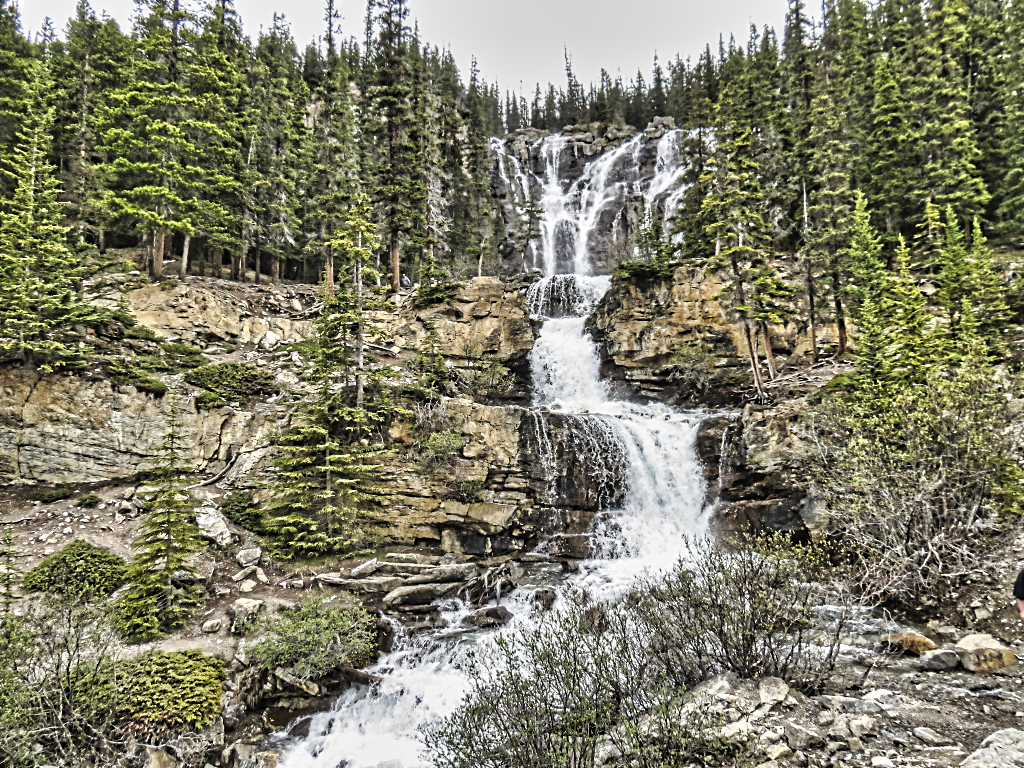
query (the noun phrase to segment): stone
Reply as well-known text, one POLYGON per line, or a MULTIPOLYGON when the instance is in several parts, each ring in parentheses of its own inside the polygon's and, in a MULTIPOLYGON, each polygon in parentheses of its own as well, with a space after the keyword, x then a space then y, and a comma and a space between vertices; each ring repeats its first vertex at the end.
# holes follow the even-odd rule
POLYGON ((388 593, 400 587, 404 582, 402 578, 394 576, 374 576, 358 579, 349 579, 335 573, 326 573, 317 575, 315 580, 322 584, 340 587, 359 594, 371 594, 388 593))
POLYGON ((260 349, 267 350, 271 350, 281 343, 282 339, 278 334, 272 331, 268 330, 259 342, 260 349))
POLYGON ((890 758, 883 756, 876 756, 871 757, 871 764, 872 768, 895 768, 895 765, 890 758))
POLYGON ((939 746, 951 744, 951 740, 943 736, 932 729, 927 727, 919 727, 912 730, 913 735, 922 741, 934 746, 939 746))
POLYGON ((928 651, 936 650, 938 646, 928 638, 921 634, 913 631, 905 631, 884 636, 881 640, 890 646, 919 656, 928 651))
POLYGON ((240 550, 236 556, 236 560, 241 567, 245 568, 257 565, 262 557, 262 550, 259 547, 240 550))
POLYGON ((179 768, 180 763, 162 749, 155 749, 149 748, 147 751, 147 760, 144 768, 179 768))
POLYGON ((380 566, 379 561, 375 558, 374 558, 352 569, 351 572, 352 577, 356 578, 360 578, 372 575, 380 566))
POLYGON ((479 572, 477 566, 471 562, 465 564, 430 567, 428 571, 411 577, 404 582, 409 585, 432 583, 442 583, 463 582, 475 579, 479 572))
POLYGON ((798 725, 792 722, 786 722, 784 726, 784 732, 786 740, 790 748, 794 750, 805 750, 810 747, 817 746, 823 743, 823 739, 815 730, 798 725))
POLYGON ((266 575, 262 568, 256 567, 255 572, 256 580, 263 584, 269 584, 269 579, 266 575))
POLYGON ((482 609, 475 612, 463 620, 464 624, 481 628, 489 628, 503 625, 508 623, 512 618, 511 612, 503 606, 495 606, 482 609))
POLYGON ((856 737, 850 737, 847 741, 848 749, 852 752, 858 752, 864 750, 864 746, 860 738, 856 737))
POLYGON ((211 507, 202 507, 196 517, 196 523, 200 530, 201 536, 205 539, 211 541, 221 548, 226 548, 233 544, 236 538, 229 529, 228 521, 218 508, 211 507))
POLYGON ((1017 729, 1004 729, 995 732, 985 739, 977 750, 963 761, 960 768, 1024 768, 1024 731, 1017 729))
POLYGON ((954 669, 960 665, 960 659, 957 653, 951 649, 944 648, 925 652, 918 661, 917 666, 921 669, 931 671, 948 671, 954 669))
POLYGON ((878 730, 878 725, 876 719, 867 715, 850 720, 849 725, 850 732, 856 737, 862 737, 866 735, 876 735, 878 730))
POLYGON ((258 583, 254 580, 250 579, 246 579, 239 584, 238 588, 240 593, 251 593, 256 587, 258 583))
POLYGON ((540 607, 543 611, 550 610, 557 598, 557 594, 554 588, 543 586, 537 588, 533 593, 531 597, 531 601, 540 607))
POLYGON ((257 600, 246 598, 239 598, 227 608, 228 616, 232 618, 231 630, 232 634, 241 634, 248 628, 254 624, 265 604, 263 600, 257 600))
POLYGON ((257 569, 256 566, 249 566, 234 574, 231 578, 234 582, 238 582, 243 580, 255 573, 257 569))
POLYGON ((992 618, 993 614, 991 610, 982 607, 974 609, 975 617, 976 621, 984 621, 992 618))
POLYGON ((988 634, 973 634, 963 638, 956 644, 955 649, 960 661, 967 670, 974 672, 990 672, 1010 666, 1016 663, 1016 657, 1012 651, 988 634))
POLYGON ((784 701, 789 694, 789 686, 782 680, 778 678, 764 678, 758 682, 758 694, 761 705, 780 703, 784 701))
POLYGON ((766 750, 766 755, 769 759, 774 761, 783 759, 789 757, 793 754, 793 750, 785 744, 780 743, 772 746, 766 750))
POLYGON ((410 605, 425 605, 430 603, 434 600, 449 596, 457 590, 459 584, 449 583, 442 584, 422 584, 398 587, 387 594, 382 601, 387 605, 393 606, 410 605))
POLYGON ((204 623, 201 628, 203 633, 209 634, 219 632, 222 627, 223 623, 222 619, 218 618, 214 618, 204 623))
POLYGON ((282 752, 277 750, 270 750, 258 753, 255 757, 255 768, 278 768, 282 756, 282 752))
POLYGON ((305 692, 311 696, 318 696, 320 693, 320 687, 315 683, 298 677, 289 669, 279 668, 275 668, 274 676, 291 687, 296 688, 305 692))

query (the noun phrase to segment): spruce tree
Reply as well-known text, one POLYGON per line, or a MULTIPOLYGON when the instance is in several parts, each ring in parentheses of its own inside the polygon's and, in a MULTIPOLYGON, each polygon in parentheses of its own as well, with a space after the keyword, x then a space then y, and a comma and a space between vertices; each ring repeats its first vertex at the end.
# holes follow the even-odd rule
POLYGON ((938 354, 933 334, 929 331, 929 314, 926 300, 915 282, 911 269, 910 252, 901 236, 898 242, 895 258, 895 272, 891 277, 891 317, 890 344, 888 354, 888 369, 890 377, 899 387, 922 383, 925 379, 928 368, 935 360, 938 354))
POLYGON ((893 246, 902 231, 906 218, 916 212, 911 204, 914 167, 910 150, 911 140, 906 101, 896 77, 891 57, 877 59, 874 76, 874 102, 871 113, 871 127, 865 145, 866 160, 869 171, 864 189, 874 215, 883 227, 888 244, 893 246))
POLYGON ((62 225, 64 206, 58 201, 59 187, 54 167, 50 163, 50 130, 53 120, 53 108, 45 106, 45 99, 52 89, 47 67, 36 63, 30 76, 24 124, 12 156, 13 177, 17 180, 13 198, 0 214, 0 358, 14 359, 49 370, 72 365, 77 358, 77 337, 70 333, 72 325, 89 323, 106 316, 106 312, 90 305, 81 299, 78 287, 79 272, 77 259, 66 242, 67 228, 62 225))
POLYGON ((32 47, 21 31, 18 8, 13 0, 0 0, 0 199, 8 198, 13 194, 16 183, 13 175, 16 162, 15 153, 22 131, 33 127, 26 120, 26 111, 33 98, 30 84, 32 79, 33 59, 32 47))
POLYGON ((154 468, 157 490, 144 504, 145 519, 133 543, 134 556, 129 568, 129 588, 112 606, 115 623, 124 634, 135 640, 144 641, 181 627, 186 621, 189 608, 199 600, 193 590, 181 583, 182 577, 196 572, 187 560, 205 547, 195 520, 194 503, 188 491, 182 488, 181 476, 192 470, 185 462, 186 444, 181 429, 180 413, 172 397, 165 399, 166 427, 154 468))
POLYGON ((1013 0, 1006 11, 1005 40, 1006 47, 1003 79, 1004 87, 1005 118, 1000 127, 1001 150, 1005 163, 1004 174, 1001 180, 999 215, 999 231, 1018 245, 1024 241, 1024 2, 1013 0))

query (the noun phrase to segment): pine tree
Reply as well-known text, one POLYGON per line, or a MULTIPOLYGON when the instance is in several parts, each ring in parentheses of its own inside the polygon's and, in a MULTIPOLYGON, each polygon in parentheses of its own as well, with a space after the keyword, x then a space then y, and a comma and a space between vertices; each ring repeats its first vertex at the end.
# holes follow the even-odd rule
POLYGON ((53 120, 53 109, 45 106, 43 102, 52 89, 49 74, 43 64, 35 64, 29 83, 25 125, 13 154, 12 165, 17 183, 11 203, 0 214, 0 356, 38 365, 45 371, 72 365, 77 357, 77 339, 69 332, 72 325, 90 323, 108 314, 82 300, 77 285, 79 276, 78 261, 66 243, 67 228, 62 224, 64 206, 58 201, 59 187, 54 168, 50 165, 49 131, 53 120))
POLYGON ((998 211, 1000 221, 999 230, 1017 244, 1024 241, 1024 2, 1015 0, 1010 3, 1006 13, 1005 37, 1006 51, 1003 76, 1004 88, 1003 98, 1006 111, 1005 118, 1000 127, 1001 150, 1005 164, 1004 175, 1001 181, 1001 201, 998 211))
POLYGON ((14 543, 13 528, 7 524, 0 535, 0 610, 5 616, 10 614, 15 597, 15 590, 20 581, 19 571, 16 565, 15 560, 17 553, 14 543))
POLYGON ((909 250, 901 237, 898 242, 895 258, 896 271, 891 277, 891 328, 888 332, 889 336, 888 365, 889 377, 898 385, 905 386, 924 382, 928 369, 938 356, 935 340, 929 329, 929 316, 927 302, 912 276, 909 250))
POLYGON ((188 491, 182 488, 181 476, 192 470, 185 462, 184 452, 187 448, 181 429, 180 412, 171 397, 165 399, 166 425, 155 468, 157 491, 143 506, 146 517, 133 543, 134 556, 129 568, 129 587, 125 594, 116 601, 112 608, 115 621, 122 632, 133 639, 144 641, 181 627, 186 621, 189 607, 199 601, 192 590, 181 584, 182 576, 196 573, 187 560, 205 547, 195 520, 194 503, 188 491))
POLYGON ((979 219, 975 218, 973 223, 969 257, 971 272, 971 281, 973 293, 972 312, 976 319, 979 336, 997 344, 1001 335, 1013 319, 1006 299, 1007 289, 1006 284, 997 273, 992 263, 991 254, 984 236, 979 219))
POLYGON ((877 59, 874 78, 874 103, 871 114, 871 129, 865 144, 870 172, 866 180, 865 189, 872 211, 884 228, 886 239, 890 245, 894 244, 903 229, 904 221, 912 213, 911 196, 914 167, 910 150, 910 128, 907 115, 907 107, 890 57, 877 59))
POLYGON ((15 154, 20 134, 25 130, 29 130, 33 127, 26 119, 26 110, 33 98, 30 84, 32 79, 33 57, 32 47, 21 31, 18 7, 12 0, 0 0, 0 199, 8 198, 13 194, 16 183, 12 175, 16 161, 15 154))

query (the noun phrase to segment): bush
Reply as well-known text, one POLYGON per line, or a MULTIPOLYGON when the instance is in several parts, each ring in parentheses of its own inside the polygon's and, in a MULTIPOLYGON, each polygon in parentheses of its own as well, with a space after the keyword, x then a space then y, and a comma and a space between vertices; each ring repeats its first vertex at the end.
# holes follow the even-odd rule
POLYGON ((89 494, 79 497, 76 501, 76 506, 83 508, 94 508, 101 502, 101 498, 95 494, 89 494))
POLYGON ((201 409, 209 410, 226 406, 227 402, 219 395, 213 392, 203 391, 196 399, 196 403, 197 409, 201 409))
POLYGON ((69 489, 58 488, 50 490, 31 493, 32 500, 37 500, 44 504, 48 504, 63 500, 71 497, 72 493, 69 489))
POLYGON ((434 765, 443 768, 530 768, 534 766, 593 765, 599 745, 608 744, 622 756, 618 764, 648 768, 685 764, 697 754, 724 751, 725 745, 715 734, 716 724, 706 703, 699 703, 668 683, 651 652, 652 638, 647 627, 635 621, 627 603, 592 603, 583 593, 571 595, 565 608, 546 615, 534 626, 519 625, 494 641, 476 660, 470 671, 472 685, 464 703, 440 725, 426 729, 425 742, 434 765))
POLYGON ((167 391, 166 385, 151 376, 136 363, 128 359, 111 359, 106 364, 106 370, 111 379, 120 384, 134 387, 140 391, 149 393, 161 398, 167 391))
POLYGON ((160 342, 161 338, 157 334, 147 327, 141 324, 137 324, 133 316, 131 319, 133 324, 130 327, 127 322, 122 321, 126 328, 125 337, 131 339, 135 339, 154 342, 160 342))
POLYGON ((261 640, 248 648, 247 652, 254 663, 265 669, 292 667, 296 675, 305 679, 318 679, 339 668, 351 668, 364 666, 372 661, 376 642, 376 622, 363 607, 349 608, 333 605, 321 596, 310 594, 298 609, 279 618, 265 622, 261 640))
POLYGON ((975 360, 950 371, 933 371, 922 384, 868 396, 827 401, 807 418, 804 445, 811 447, 801 458, 809 463, 827 514, 827 528, 832 536, 841 540, 850 554, 858 584, 868 598, 878 601, 894 598, 908 603, 935 598, 956 587, 956 579, 977 569, 988 548, 981 534, 997 525, 1001 514, 1019 514, 1022 503, 1021 472, 1018 460, 1024 439, 1024 383, 975 360))
POLYGON ((733 672, 743 678, 780 677, 795 688, 817 693, 834 673, 842 636, 847 635, 854 612, 853 599, 840 586, 832 597, 811 580, 828 566, 822 553, 809 548, 789 545, 782 536, 773 536, 739 549, 710 539, 687 543, 687 555, 669 575, 644 583, 636 609, 643 623, 648 626, 667 675, 677 685, 691 685, 722 672, 733 672), (821 616, 826 603, 833 602, 831 623, 823 626, 821 616))
POLYGON ((680 346, 670 358, 670 364, 673 368, 671 375, 673 380, 678 380, 688 384, 698 389, 703 389, 707 384, 713 369, 713 358, 711 354, 703 344, 680 346))
POLYGON ((169 359, 164 363, 169 370, 193 369, 205 365, 207 361, 201 350, 189 344, 176 342, 165 342, 160 345, 163 352, 169 359))
POLYGON ((185 729, 201 729, 211 724, 221 711, 222 683, 225 676, 223 661, 196 650, 169 652, 153 650, 132 659, 118 663, 107 677, 108 685, 98 686, 94 694, 100 701, 107 701, 127 722, 128 730, 140 736, 158 736, 185 729))
POLYGON ((449 431, 432 433, 420 443, 420 449, 423 461, 423 469, 428 472, 433 472, 446 465, 460 454, 464 444, 463 436, 459 432, 449 431))
POLYGON ((230 522, 252 531, 259 531, 261 527, 261 513, 255 505, 252 491, 234 491, 225 498, 221 506, 221 511, 230 522))
POLYGON ((185 381, 192 385, 206 390, 218 396, 225 402, 246 402, 256 397, 271 395, 278 391, 276 379, 272 374, 253 365, 233 362, 202 366, 189 371, 185 376, 185 381))
POLYGON ((22 586, 27 590, 86 597, 105 597, 122 585, 127 580, 127 566, 124 560, 117 555, 95 547, 82 540, 75 540, 53 555, 45 559, 25 575, 22 586))

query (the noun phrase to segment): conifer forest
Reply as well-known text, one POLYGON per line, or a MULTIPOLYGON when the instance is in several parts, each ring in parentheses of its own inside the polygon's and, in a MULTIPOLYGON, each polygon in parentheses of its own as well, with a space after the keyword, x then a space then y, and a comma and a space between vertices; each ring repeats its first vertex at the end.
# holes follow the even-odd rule
POLYGON ((788 0, 783 22, 651 59, 650 71, 580 73, 566 44, 563 79, 524 86, 487 80, 479 62, 421 36, 415 0, 368 0, 361 24, 342 19, 337 0, 325 0, 317 39, 300 45, 283 13, 253 33, 233 0, 139 0, 129 20, 79 0, 72 16, 26 30, 14 0, 0 0, 0 768, 1024 768, 1024 180, 1024 0, 788 0))

